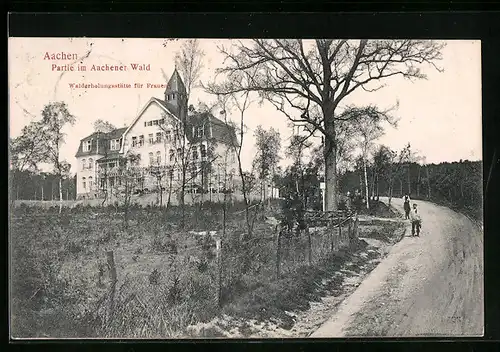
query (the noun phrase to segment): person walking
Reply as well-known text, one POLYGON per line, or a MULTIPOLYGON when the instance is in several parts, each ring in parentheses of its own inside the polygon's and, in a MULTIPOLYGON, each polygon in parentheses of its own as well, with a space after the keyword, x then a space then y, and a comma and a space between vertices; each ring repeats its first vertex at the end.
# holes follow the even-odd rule
POLYGON ((410 199, 408 195, 405 195, 403 198, 404 203, 405 219, 409 219, 409 215, 411 210, 410 203, 410 199))
POLYGON ((418 213, 417 204, 413 203, 413 208, 410 213, 410 217, 412 226, 412 236, 419 236, 421 227, 422 221, 420 214, 418 213))

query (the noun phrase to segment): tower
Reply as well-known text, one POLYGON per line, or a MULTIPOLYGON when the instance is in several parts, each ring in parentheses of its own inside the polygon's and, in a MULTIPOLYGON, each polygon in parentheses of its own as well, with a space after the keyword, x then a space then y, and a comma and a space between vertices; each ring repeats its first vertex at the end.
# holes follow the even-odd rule
POLYGON ((186 88, 176 68, 168 82, 167 86, 165 90, 165 101, 173 106, 177 109, 178 116, 179 118, 184 117, 187 113, 187 93, 186 88))

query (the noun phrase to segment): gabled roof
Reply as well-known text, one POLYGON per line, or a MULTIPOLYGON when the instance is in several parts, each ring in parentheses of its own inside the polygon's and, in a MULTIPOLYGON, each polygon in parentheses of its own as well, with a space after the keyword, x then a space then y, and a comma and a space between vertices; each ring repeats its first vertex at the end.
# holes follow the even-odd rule
POLYGON ((167 110, 173 115, 179 119, 178 113, 178 109, 173 105, 167 102, 157 98, 152 98, 156 100, 155 101, 165 109, 167 110))
MULTIPOLYGON (((175 109, 172 105, 165 102, 160 99, 153 97, 145 104, 145 105, 138 114, 129 127, 128 126, 123 134, 124 135, 126 135, 131 128, 135 125, 142 115, 151 104, 154 103, 158 104, 163 110, 172 116, 179 120, 179 119, 176 113, 174 113, 175 109)), ((124 144, 123 144, 121 149, 120 152, 123 152, 124 144)))
POLYGON ((178 71, 175 69, 169 81, 168 82, 165 92, 167 93, 172 92, 179 92, 185 94, 186 94, 186 88, 178 71))

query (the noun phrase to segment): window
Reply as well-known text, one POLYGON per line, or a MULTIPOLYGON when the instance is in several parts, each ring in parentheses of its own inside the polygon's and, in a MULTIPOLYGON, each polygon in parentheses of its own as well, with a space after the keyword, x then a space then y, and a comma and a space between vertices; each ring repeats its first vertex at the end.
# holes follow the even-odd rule
POLYGON ((193 160, 197 160, 198 158, 198 152, 196 147, 193 147, 192 150, 192 156, 193 160))
POLYGON ((82 170, 85 170, 86 168, 86 159, 82 159, 82 170))
POLYGON ((154 144, 155 140, 154 142, 154 134, 152 133, 148 135, 148 140, 149 144, 154 144))
POLYGON ((93 160, 91 157, 88 162, 88 169, 91 170, 93 169, 93 160))
POLYGON ((109 163, 109 168, 113 168, 117 165, 113 162, 111 163, 109 163))
POLYGON ((132 139, 132 147, 136 147, 137 145, 137 137, 133 136, 132 139))
POLYGON ((169 130, 168 129, 165 133, 165 139, 168 143, 169 142, 171 141, 171 131, 169 130))
POLYGON ((92 140, 91 138, 90 140, 82 142, 83 144, 83 146, 82 147, 84 152, 89 152, 91 150, 92 140))
POLYGON ((117 139, 115 140, 111 140, 110 143, 110 149, 113 150, 119 150, 121 146, 121 145, 120 141, 122 140, 117 139))
POLYGON ((162 152, 158 151, 156 153, 156 162, 159 166, 161 163, 161 153, 162 152))
POLYGON ((170 149, 169 152, 169 158, 170 162, 173 162, 175 159, 175 153, 173 149, 170 149))
POLYGON ((154 157, 153 152, 150 152, 149 155, 149 163, 150 165, 154 164, 154 157))
POLYGON ((163 118, 159 120, 159 124, 162 125, 165 123, 165 119, 163 118))
POLYGON ((156 135, 156 143, 161 143, 162 141, 162 132, 157 132, 156 135))
POLYGON ((91 175, 88 179, 89 190, 92 190, 93 188, 93 179, 91 175))
POLYGON ((82 179, 82 186, 85 191, 86 189, 86 179, 84 176, 82 179))
POLYGON ((147 127, 148 123, 149 122, 144 122, 144 126, 147 127))
POLYGON ((200 147, 201 157, 204 158, 208 155, 207 154, 206 145, 202 144, 200 147))
POLYGON ((196 135, 199 139, 200 138, 204 137, 204 128, 203 126, 199 126, 200 127, 197 127, 196 131, 196 135))
POLYGON ((158 125, 159 120, 154 120, 153 123, 153 125, 158 125))
POLYGON ((193 165, 192 169, 191 167, 191 178, 194 179, 196 178, 197 174, 197 170, 196 166, 193 165))
POLYGON ((140 135, 139 137, 138 146, 140 147, 144 146, 144 135, 140 135))
POLYGON ((178 148, 177 151, 177 156, 180 158, 182 158, 182 153, 183 155, 181 148, 178 148))

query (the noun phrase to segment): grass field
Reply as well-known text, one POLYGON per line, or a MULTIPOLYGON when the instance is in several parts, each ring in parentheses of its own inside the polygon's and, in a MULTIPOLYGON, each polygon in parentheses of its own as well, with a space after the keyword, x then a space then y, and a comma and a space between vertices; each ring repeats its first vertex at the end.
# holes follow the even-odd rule
MULTIPOLYGON (((331 234, 319 233, 312 238, 313 259, 310 266, 306 250, 306 237, 287 237, 283 242, 280 258, 282 277, 278 280, 275 275, 276 255, 275 227, 263 221, 261 214, 257 216, 252 241, 243 242, 244 214, 237 205, 228 211, 220 266, 217 260, 214 240, 205 231, 221 232, 222 216, 220 207, 188 207, 186 226, 180 229, 180 208, 172 207, 166 211, 162 209, 133 207, 127 228, 124 224, 122 211, 113 207, 99 208, 84 206, 66 207, 59 215, 57 205, 45 208, 22 205, 15 208, 10 223, 12 333, 14 337, 186 337, 186 328, 193 324, 208 321, 220 313, 263 319, 278 318, 286 322, 285 310, 306 307, 310 298, 308 285, 330 272, 324 267, 334 268, 350 254, 345 242, 333 253, 329 251, 331 234), (112 251, 117 278, 114 282, 107 256, 112 251)), ((266 210, 266 216, 275 214, 274 210, 266 210)))

